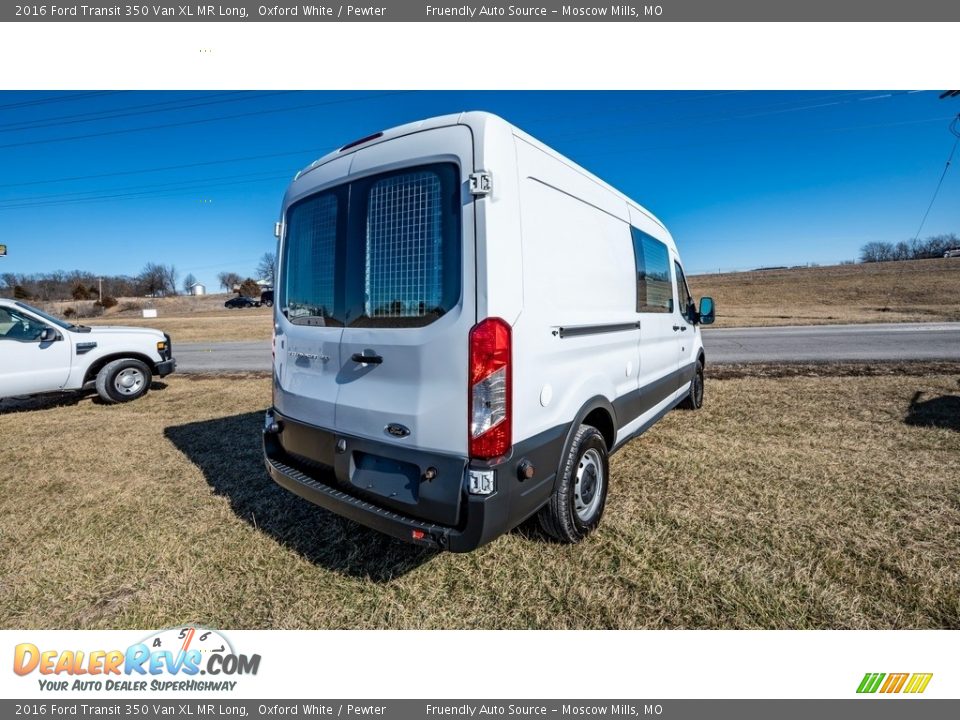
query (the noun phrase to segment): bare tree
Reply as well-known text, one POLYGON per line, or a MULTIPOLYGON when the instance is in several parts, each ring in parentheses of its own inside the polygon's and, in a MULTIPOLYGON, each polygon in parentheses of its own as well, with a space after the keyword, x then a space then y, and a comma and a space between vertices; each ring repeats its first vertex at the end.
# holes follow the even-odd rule
POLYGON ((894 259, 894 247, 891 243, 874 241, 865 244, 861 248, 861 262, 882 262, 894 259))
POLYGON ((234 272, 225 272, 218 273, 218 278, 221 288, 227 291, 232 291, 235 286, 239 286, 243 279, 240 275, 234 272))
POLYGON ((176 272, 174 266, 166 266, 152 262, 146 264, 138 277, 139 284, 143 293, 154 296, 159 295, 176 294, 175 282, 176 278, 176 272))
POLYGON ((268 252, 263 254, 257 266, 257 275, 258 279, 268 282, 271 286, 274 284, 276 260, 276 254, 272 252, 268 252))
POLYGON ((193 286, 197 283, 197 279, 192 273, 188 273, 184 279, 182 285, 184 293, 189 294, 193 293, 193 286))

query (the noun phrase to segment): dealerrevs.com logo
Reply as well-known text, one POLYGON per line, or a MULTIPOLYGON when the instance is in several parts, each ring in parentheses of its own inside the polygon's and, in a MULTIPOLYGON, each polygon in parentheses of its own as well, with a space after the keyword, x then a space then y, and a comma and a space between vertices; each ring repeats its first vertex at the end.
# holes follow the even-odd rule
POLYGON ((933 676, 932 673, 868 673, 864 675, 856 691, 859 694, 871 694, 875 693, 888 694, 920 694, 924 692, 933 676))
POLYGON ((259 654, 250 655, 237 653, 228 639, 218 631, 192 626, 183 626, 159 632, 122 650, 107 650, 47 649, 28 642, 15 645, 13 671, 20 676, 38 675, 39 689, 46 691, 138 691, 153 690, 180 691, 233 691, 237 684, 236 676, 257 675, 261 659, 259 654))

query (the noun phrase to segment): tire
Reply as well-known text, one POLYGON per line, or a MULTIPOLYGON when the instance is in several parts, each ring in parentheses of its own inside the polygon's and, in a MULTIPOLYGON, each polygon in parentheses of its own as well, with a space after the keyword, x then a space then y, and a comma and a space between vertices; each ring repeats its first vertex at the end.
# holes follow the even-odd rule
POLYGON ((544 532, 563 543, 579 543, 599 525, 605 506, 609 476, 608 452, 605 440, 597 429, 588 425, 580 425, 573 438, 569 451, 563 460, 556 487, 547 504, 540 510, 539 520, 544 532))
POLYGON ((695 372, 687 397, 681 402, 681 406, 687 409, 696 410, 700 409, 703 405, 704 393, 704 369, 703 362, 698 359, 695 372))
POLYGON ((99 396, 105 403, 113 404, 132 401, 146 394, 152 381, 152 373, 149 367, 142 361, 132 358, 125 358, 111 361, 101 369, 96 378, 96 389, 99 396))

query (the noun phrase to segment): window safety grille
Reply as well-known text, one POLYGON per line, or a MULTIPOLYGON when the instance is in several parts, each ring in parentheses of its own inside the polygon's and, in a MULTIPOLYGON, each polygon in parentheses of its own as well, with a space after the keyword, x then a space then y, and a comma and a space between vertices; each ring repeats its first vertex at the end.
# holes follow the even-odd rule
POLYGON ((365 311, 368 317, 411 317, 424 316, 442 305, 442 234, 441 182, 438 174, 427 171, 419 171, 378 180, 371 187, 369 193, 366 233, 365 311))

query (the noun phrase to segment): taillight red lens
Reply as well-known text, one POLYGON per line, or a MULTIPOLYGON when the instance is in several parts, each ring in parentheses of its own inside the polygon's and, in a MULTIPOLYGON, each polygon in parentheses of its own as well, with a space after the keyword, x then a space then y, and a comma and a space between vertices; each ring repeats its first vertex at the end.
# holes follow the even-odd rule
POLYGON ((477 324, 470 332, 470 357, 468 431, 470 457, 488 459, 508 453, 512 442, 511 328, 505 321, 499 318, 488 318, 477 324))

